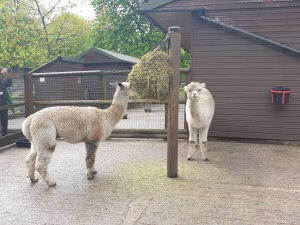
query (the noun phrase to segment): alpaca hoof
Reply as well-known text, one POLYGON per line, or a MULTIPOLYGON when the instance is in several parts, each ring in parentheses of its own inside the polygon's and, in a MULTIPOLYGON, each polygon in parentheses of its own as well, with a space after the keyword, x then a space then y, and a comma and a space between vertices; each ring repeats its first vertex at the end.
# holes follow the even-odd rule
POLYGON ((36 179, 30 179, 31 183, 33 184, 37 182, 38 182, 39 179, 38 178, 36 179))
POLYGON ((95 178, 94 174, 87 174, 87 179, 90 180, 94 179, 95 178))
POLYGON ((56 186, 56 182, 47 182, 48 186, 51 187, 55 187, 56 186))
POLYGON ((90 173, 92 174, 97 174, 97 171, 95 170, 90 173))
POLYGON ((187 158, 188 161, 191 161, 192 159, 189 155, 187 158))
POLYGON ((208 161, 210 160, 206 157, 201 158, 204 160, 202 161, 208 161))

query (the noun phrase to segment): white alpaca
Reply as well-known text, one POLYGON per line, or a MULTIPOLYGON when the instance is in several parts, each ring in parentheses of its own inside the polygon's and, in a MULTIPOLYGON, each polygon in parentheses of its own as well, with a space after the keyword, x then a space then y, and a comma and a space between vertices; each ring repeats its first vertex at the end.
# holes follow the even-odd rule
POLYGON ((129 85, 127 81, 122 83, 115 83, 116 90, 112 104, 109 108, 103 110, 93 107, 77 107, 73 106, 53 107, 46 108, 31 115, 23 122, 22 127, 23 134, 31 143, 31 148, 30 152, 26 158, 26 163, 28 176, 33 184, 39 180, 35 178, 35 169, 36 169, 49 186, 52 187, 56 185, 54 181, 50 179, 47 169, 56 146, 56 137, 58 135, 66 141, 70 143, 74 143, 85 142, 86 152, 86 159, 87 178, 92 180, 97 172, 94 168, 96 153, 100 141, 105 140, 111 133, 116 124, 121 120, 127 108, 129 97, 129 85))
POLYGON ((189 129, 189 141, 188 156, 188 160, 192 159, 192 154, 198 144, 198 134, 199 136, 199 146, 201 150, 202 154, 202 160, 208 160, 207 151, 207 138, 208 132, 214 113, 215 108, 215 104, 212 96, 210 92, 206 88, 205 83, 191 82, 189 85, 184 87, 184 89, 187 95, 186 112, 187 121, 189 129))

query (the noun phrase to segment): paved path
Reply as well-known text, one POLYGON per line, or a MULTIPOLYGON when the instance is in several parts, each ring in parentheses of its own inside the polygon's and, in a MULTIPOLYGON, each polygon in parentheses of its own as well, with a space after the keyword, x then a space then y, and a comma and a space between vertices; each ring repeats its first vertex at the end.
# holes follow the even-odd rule
POLYGON ((299 224, 300 218, 300 148, 291 146, 214 142, 209 142, 209 156, 211 160, 207 162, 200 161, 199 151, 194 161, 185 161, 187 144, 184 140, 179 142, 179 179, 166 179, 166 145, 165 141, 149 140, 120 140, 114 139, 102 143, 97 154, 96 166, 98 173, 95 180, 90 181, 86 180, 84 159, 85 155, 83 144, 72 145, 59 140, 50 167, 50 174, 56 179, 57 187, 49 188, 42 182, 31 185, 25 175, 24 159, 29 150, 24 148, 11 147, 0 151, 0 225, 9 225, 53 224, 62 225, 103 225, 127 225, 131 224, 150 225, 176 225, 215 224, 237 225, 252 224, 267 224, 271 225, 280 224, 299 224))

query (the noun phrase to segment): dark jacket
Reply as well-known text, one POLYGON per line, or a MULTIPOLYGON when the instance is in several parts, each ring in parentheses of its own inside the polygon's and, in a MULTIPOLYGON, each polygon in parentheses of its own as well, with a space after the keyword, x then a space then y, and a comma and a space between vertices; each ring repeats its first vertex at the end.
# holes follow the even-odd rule
POLYGON ((12 86, 12 80, 10 79, 4 79, 0 78, 0 105, 4 105, 8 104, 8 100, 9 96, 8 95, 7 88, 12 86))

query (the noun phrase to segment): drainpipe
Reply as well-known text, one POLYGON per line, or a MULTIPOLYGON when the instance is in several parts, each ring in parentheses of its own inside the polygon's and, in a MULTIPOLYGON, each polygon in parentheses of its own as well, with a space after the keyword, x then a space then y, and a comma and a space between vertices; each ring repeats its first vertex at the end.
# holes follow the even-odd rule
POLYGON ((205 16, 205 10, 203 9, 201 10, 196 12, 196 15, 203 21, 207 23, 230 31, 238 34, 245 37, 260 41, 261 42, 272 46, 280 49, 289 53, 292 53, 293 55, 300 56, 300 51, 298 50, 279 43, 263 37, 246 31, 232 26, 226 24, 212 19, 205 16))

